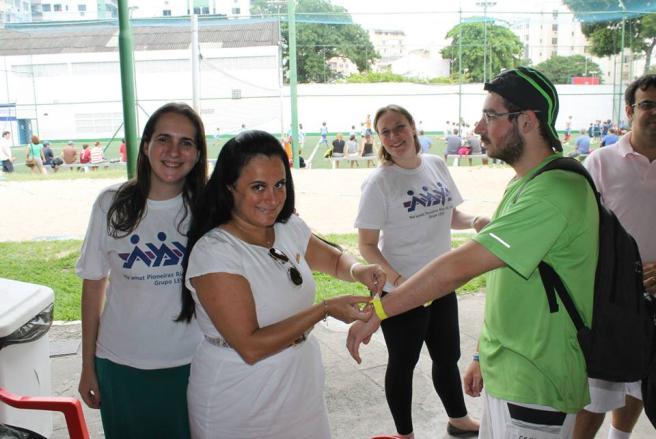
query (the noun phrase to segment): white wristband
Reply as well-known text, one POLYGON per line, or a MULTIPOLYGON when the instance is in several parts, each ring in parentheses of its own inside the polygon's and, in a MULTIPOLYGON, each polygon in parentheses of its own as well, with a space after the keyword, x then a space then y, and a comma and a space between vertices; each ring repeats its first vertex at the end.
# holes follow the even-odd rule
POLYGON ((349 270, 350 275, 352 280, 355 281, 356 281, 354 274, 354 269, 358 266, 363 264, 356 262, 352 264, 349 270))

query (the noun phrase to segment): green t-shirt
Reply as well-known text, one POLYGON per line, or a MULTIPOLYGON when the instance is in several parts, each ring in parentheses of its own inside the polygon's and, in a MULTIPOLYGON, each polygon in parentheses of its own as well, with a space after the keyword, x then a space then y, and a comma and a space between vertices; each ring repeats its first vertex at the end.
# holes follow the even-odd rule
POLYGON ((552 266, 562 279, 586 325, 591 322, 594 281, 598 250, 598 209, 593 192, 582 176, 566 171, 549 171, 526 183, 537 170, 558 156, 553 154, 527 175, 510 183, 492 220, 474 239, 506 263, 507 267, 495 270, 488 275, 484 323, 480 339, 480 361, 486 391, 496 398, 519 402, 545 405, 567 413, 577 412, 589 402, 585 360, 577 340, 575 327, 559 299, 559 312, 550 313, 544 288, 537 268, 542 259, 552 266))
POLYGON ((28 146, 29 150, 29 157, 32 158, 41 158, 41 151, 43 148, 43 144, 39 143, 40 144, 34 144, 30 143, 28 146))

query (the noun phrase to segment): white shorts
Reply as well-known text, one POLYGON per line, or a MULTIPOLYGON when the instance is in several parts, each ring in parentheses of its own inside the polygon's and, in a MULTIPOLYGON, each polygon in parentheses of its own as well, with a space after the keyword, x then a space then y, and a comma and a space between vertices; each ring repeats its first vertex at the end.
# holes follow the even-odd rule
POLYGON ((591 403, 584 410, 594 413, 605 413, 625 406, 625 400, 627 394, 639 400, 642 400, 641 381, 626 383, 611 382, 599 379, 588 378, 591 403))
POLYGON ((556 410, 551 407, 533 404, 519 403, 503 400, 484 394, 484 409, 479 432, 479 438, 487 439, 500 438, 517 439, 521 438, 544 439, 563 439, 572 437, 576 417, 574 413, 567 414, 556 410))

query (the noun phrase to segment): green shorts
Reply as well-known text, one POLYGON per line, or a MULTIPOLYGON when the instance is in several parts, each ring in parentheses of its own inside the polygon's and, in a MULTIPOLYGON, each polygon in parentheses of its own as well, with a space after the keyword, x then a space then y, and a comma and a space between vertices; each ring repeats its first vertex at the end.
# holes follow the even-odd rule
POLYGON ((190 369, 190 365, 162 369, 144 370, 118 364, 106 359, 96 357, 95 364, 101 399, 101 416, 105 437, 109 439, 167 439, 182 439, 190 437, 186 394, 190 369))

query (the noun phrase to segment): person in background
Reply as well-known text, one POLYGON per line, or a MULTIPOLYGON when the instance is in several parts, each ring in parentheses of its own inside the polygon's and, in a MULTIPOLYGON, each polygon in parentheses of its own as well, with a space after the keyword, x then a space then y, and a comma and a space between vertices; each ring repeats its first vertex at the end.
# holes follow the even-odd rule
POLYGON ((572 117, 573 116, 569 115, 566 121, 564 139, 564 143, 568 145, 571 138, 571 137, 572 117))
POLYGON ((580 132, 580 136, 576 139, 575 146, 575 150, 570 153, 568 157, 578 157, 582 155, 586 155, 590 153, 590 148, 591 138, 587 135, 586 130, 582 129, 580 132))
POLYGON ((78 391, 89 408, 100 409, 105 437, 112 439, 184 439, 190 437, 187 411, 186 394, 191 358, 202 337, 195 318, 182 322, 175 321, 180 311, 180 296, 183 283, 182 261, 187 253, 187 232, 191 217, 191 208, 207 179, 207 153, 203 124, 196 112, 186 104, 168 103, 156 110, 145 125, 138 152, 136 177, 126 182, 111 186, 100 193, 94 205, 76 271, 83 280, 82 297, 82 370, 78 391))
POLYGON ((50 141, 44 141, 43 144, 43 148, 42 150, 44 159, 43 162, 44 166, 52 166, 52 162, 54 157, 54 153, 51 147, 51 145, 50 141))
POLYGON ((196 317, 206 337, 194 354, 188 390, 189 414, 193 438, 283 439, 296 438, 328 439, 330 432, 323 393, 324 373, 319 345, 310 332, 315 324, 331 316, 345 322, 369 317, 372 312, 359 310, 358 304, 367 303, 370 298, 361 296, 338 296, 315 303, 316 293, 312 271, 318 271, 345 281, 359 281, 372 291, 380 291, 386 276, 381 267, 358 264, 353 257, 317 238, 294 212, 294 189, 291 171, 283 148, 274 137, 264 131, 246 131, 227 142, 219 154, 216 167, 194 210, 189 235, 190 256, 186 264, 181 321, 196 317))
POLYGON ((418 138, 421 146, 421 151, 424 155, 425 154, 429 153, 432 143, 430 139, 425 134, 423 130, 419 130, 419 134, 418 138))
POLYGON ((77 162, 78 158, 78 153, 73 141, 68 141, 66 146, 62 150, 61 156, 65 164, 73 164, 77 162))
POLYGON ((34 134, 31 138, 31 143, 27 147, 26 162, 31 169, 33 173, 37 173, 45 175, 47 172, 44 166, 45 158, 43 152, 43 145, 40 141, 39 137, 34 134), (31 163, 31 166, 28 164, 31 163))
POLYGON ((446 163, 449 155, 457 155, 459 150, 462 145, 462 139, 459 135, 459 131, 457 128, 453 128, 453 132, 445 138, 446 144, 446 148, 444 158, 446 163))
MULTIPOLYGON (((358 144, 355 135, 352 135, 347 142, 347 156, 349 157, 353 157, 357 156, 358 152, 358 144)), ((355 165, 355 167, 359 167, 359 163, 355 160, 350 160, 350 166, 352 169, 355 165)))
POLYGON ((326 123, 327 122, 322 122, 322 126, 320 128, 320 139, 319 144, 323 145, 327 147, 328 145, 328 139, 327 141, 328 131, 326 123))
MULTIPOLYGON (((635 238, 643 264, 643 275, 647 292, 656 296, 656 240, 653 223, 656 211, 656 131, 654 127, 656 103, 656 75, 648 74, 633 81, 625 90, 625 112, 631 124, 631 131, 622 137, 618 142, 592 152, 583 163, 590 173, 606 207, 612 210, 626 230, 635 238)), ((611 426, 608 433, 608 439, 628 439, 643 409, 641 382, 621 383, 589 378, 590 402, 577 416, 574 434, 575 439, 595 438, 607 412, 612 411, 611 426)), ((619 297, 623 292, 617 291, 619 297)))
POLYGON ((2 171, 8 173, 14 172, 12 151, 11 150, 11 133, 8 131, 3 131, 0 140, 0 160, 2 163, 2 171))
POLYGON ((615 128, 611 127, 609 130, 608 134, 607 134, 603 137, 601 142, 600 147, 603 147, 611 145, 617 143, 619 139, 619 136, 617 135, 617 131, 615 128))
POLYGON ((371 157, 372 159, 367 161, 367 167, 371 166, 375 168, 375 163, 373 159, 374 157, 374 143, 372 135, 367 134, 362 141, 360 152, 360 157, 371 157))
POLYGON ((127 162, 127 152, 126 143, 124 138, 122 138, 121 141, 121 143, 119 147, 120 160, 123 162, 127 162))
MULTIPOLYGON (((484 322, 479 340, 479 352, 474 355, 463 380, 466 394, 479 397, 485 385, 484 406, 480 429, 480 438, 571 438, 577 413, 590 402, 585 360, 570 315, 561 306, 559 312, 551 313, 538 267, 542 259, 550 264, 563 280, 586 326, 591 322, 599 236, 599 217, 595 193, 582 175, 564 171, 545 172, 533 178, 541 168, 559 157, 562 147, 555 125, 559 104, 555 86, 540 72, 528 67, 519 67, 501 73, 483 87, 489 92, 484 101, 482 116, 476 127, 490 157, 497 157, 512 167, 517 174, 510 182, 492 220, 469 242, 436 258, 400 285, 394 293, 372 299, 375 313, 367 323, 357 322, 350 329, 347 345, 352 356, 359 362, 359 346, 380 326, 380 322, 447 295, 474 277, 488 272, 484 322)), ((439 337, 447 337, 450 332, 442 331, 439 337)))
POLYGON ((90 156, 91 170, 95 172, 98 168, 98 165, 104 161, 104 157, 103 150, 99 141, 96 141, 90 151, 90 156))
POLYGON ((370 114, 367 114, 367 115, 364 122, 363 121, 365 132, 364 130, 364 135, 371 135, 373 134, 371 117, 370 114))
MULTIPOLYGON (((451 247, 450 230, 474 228, 478 231, 488 222, 488 218, 469 216, 456 208, 463 201, 444 161, 440 156, 420 154, 421 147, 413 117, 406 109, 397 105, 389 105, 378 110, 374 118, 374 127, 381 141, 380 158, 381 164, 363 184, 355 226, 358 230, 358 243, 360 252, 367 262, 382 265, 388 280, 383 291, 383 296, 396 294, 395 289, 434 258, 449 251, 451 247)), ((416 308, 383 322, 382 327, 388 352, 388 362, 385 377, 385 395, 400 438, 414 438, 411 407, 413 374, 423 345, 426 344, 431 357, 433 385, 449 417, 447 433, 458 435, 468 434, 475 435, 478 431, 479 423, 468 415, 457 363, 460 357, 460 347, 457 298, 454 291, 447 296, 416 308)))
MULTIPOLYGON (((346 144, 341 133, 338 133, 336 139, 332 143, 332 151, 331 156, 336 158, 340 158, 344 157, 345 153, 345 148, 346 144)), ((335 162, 335 168, 339 168, 340 161, 339 160, 335 162)))
MULTIPOLYGON (((468 133, 465 139, 465 145, 469 147, 471 155, 479 155, 484 154, 479 136, 472 130, 468 132, 468 133)), ((487 156, 486 158, 482 158, 482 164, 487 166, 488 162, 487 156)), ((472 158, 468 156, 469 165, 472 166, 472 158)))
POLYGON ((88 164, 90 163, 91 159, 91 150, 89 146, 89 144, 83 144, 82 146, 82 150, 80 153, 79 161, 81 165, 85 165, 80 168, 80 170, 84 169, 85 173, 89 171, 88 164))

